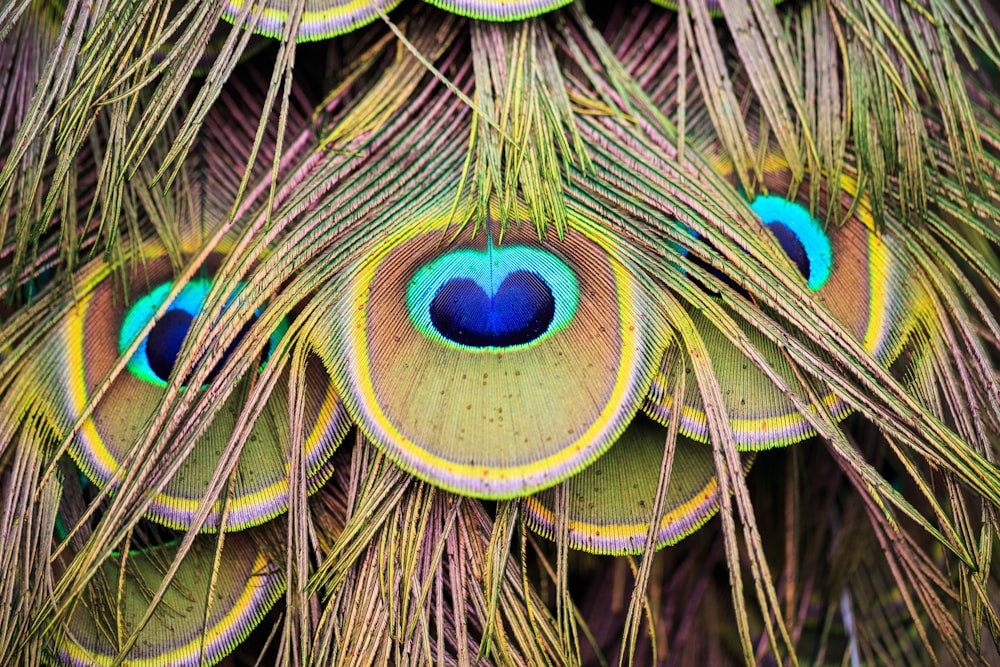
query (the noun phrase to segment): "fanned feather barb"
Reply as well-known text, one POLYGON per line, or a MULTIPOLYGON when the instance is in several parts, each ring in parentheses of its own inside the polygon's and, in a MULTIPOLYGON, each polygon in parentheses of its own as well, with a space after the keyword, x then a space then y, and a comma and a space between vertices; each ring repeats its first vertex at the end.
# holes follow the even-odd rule
MULTIPOLYGON (((223 14, 225 20, 239 24, 245 22, 256 32, 274 38, 290 38, 300 42, 325 39, 349 32, 377 20, 400 4, 400 0, 269 0, 252 3, 246 0, 225 0, 223 14)), ((514 21, 532 17, 568 4, 572 0, 426 0, 431 4, 462 16, 489 21, 514 21)))
POLYGON ((0 627, 0 662, 25 665, 466 664, 990 664, 1000 659, 1000 606, 995 551, 1000 509, 1000 212, 1000 127, 996 81, 1000 44, 986 8, 971 0, 686 0, 678 3, 230 1, 23 1, 0 8, 0 627))
POLYGON ((588 237, 587 229, 569 229, 561 241, 539 243, 532 223, 509 227, 495 242, 492 232, 463 233, 446 245, 446 226, 432 223, 386 237, 383 248, 368 252, 363 264, 346 272, 349 279, 316 327, 328 342, 318 346, 361 426, 401 464, 419 476, 455 491, 494 498, 521 495, 563 479, 610 445, 636 411, 662 347, 656 316, 641 285, 632 278, 636 269, 623 264, 606 249, 607 239, 588 237))
POLYGON ((323 562, 310 582, 313 588, 328 592, 297 661, 321 664, 361 662, 376 664, 398 661, 405 655, 420 663, 446 655, 482 656, 483 661, 505 664, 538 664, 566 662, 556 620, 535 591, 526 587, 518 566, 507 554, 515 516, 491 518, 477 501, 452 495, 415 480, 384 458, 362 436, 352 451, 350 463, 339 457, 335 479, 313 499, 318 528, 327 528, 346 507, 349 518, 331 541, 321 547, 323 562), (385 573, 399 573, 400 579, 382 586, 385 573))
MULTIPOLYGON (((84 666, 115 664, 122 656, 130 665, 194 665, 215 663, 243 640, 277 600, 284 586, 284 578, 260 530, 226 536, 224 545, 206 536, 198 537, 167 585, 157 606, 148 614, 151 602, 178 553, 179 540, 164 540, 153 531, 147 535, 138 527, 127 542, 129 549, 114 553, 103 564, 68 614, 62 637, 56 643, 60 655, 68 664, 84 666)), ((66 480, 59 525, 73 524, 84 505, 80 485, 70 472, 66 480)), ((73 554, 70 548, 54 565, 56 574, 73 554)))

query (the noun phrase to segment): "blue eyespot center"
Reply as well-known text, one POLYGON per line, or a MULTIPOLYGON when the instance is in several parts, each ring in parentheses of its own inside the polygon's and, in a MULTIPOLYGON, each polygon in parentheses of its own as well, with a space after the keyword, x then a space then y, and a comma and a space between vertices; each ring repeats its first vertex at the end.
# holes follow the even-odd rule
POLYGON ((520 269, 508 275, 502 282, 494 295, 488 295, 478 283, 468 278, 452 279, 440 287, 430 305, 431 322, 440 334, 453 342, 472 347, 504 347, 529 343, 545 333, 552 321, 555 313, 555 300, 551 289, 538 274, 520 269))
POLYGON ((186 336, 193 320, 193 316, 188 312, 177 309, 167 311, 150 332, 146 344, 146 351, 150 368, 162 381, 167 382, 172 371, 186 336))
MULTIPOLYGON (((204 299, 211 287, 210 280, 192 280, 182 289, 169 308, 154 325, 127 364, 127 368, 133 375, 141 380, 162 386, 167 384, 192 323, 201 310, 204 299)), ((119 353, 124 354, 139 332, 149 321, 164 302, 173 286, 170 281, 156 287, 148 294, 142 297, 127 311, 119 332, 119 353)), ((224 362, 235 350, 260 314, 256 312, 244 326, 208 376, 205 382, 211 382, 224 362)), ((284 321, 266 343, 260 357, 260 367, 265 363, 276 343, 288 328, 288 323, 284 321)), ((239 290, 239 285, 227 306, 234 303, 239 290)))
POLYGON ((805 249, 799 239, 792 230, 781 222, 773 222, 766 225, 773 235, 775 236, 785 253, 794 264, 805 279, 809 280, 810 266, 809 259, 805 249))
POLYGON ((491 244, 485 252, 467 249, 452 251, 426 264, 416 271, 407 291, 408 310, 416 328, 431 338, 465 348, 506 348, 533 344, 566 327, 574 316, 579 300, 577 279, 568 265, 554 254, 541 249, 518 245, 495 248, 491 244))

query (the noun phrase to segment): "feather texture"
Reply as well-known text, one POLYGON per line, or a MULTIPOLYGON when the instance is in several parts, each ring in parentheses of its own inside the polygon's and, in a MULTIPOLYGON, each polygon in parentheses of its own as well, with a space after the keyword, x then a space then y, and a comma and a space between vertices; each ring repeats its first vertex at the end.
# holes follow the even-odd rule
POLYGON ((449 244, 442 243, 446 229, 439 224, 418 224, 415 232, 406 229, 385 239, 383 247, 366 252, 364 264, 345 271, 347 284, 317 326, 329 343, 317 345, 362 427, 401 464, 419 476, 456 491, 488 497, 521 495, 561 480, 610 446, 638 408, 663 345, 656 315, 634 273, 610 252, 605 239, 588 237, 586 229, 570 229, 560 241, 538 243, 533 224, 506 228, 502 242, 493 243, 491 233, 463 234, 449 244))
POLYGON ((280 39, 288 29, 297 41, 307 41, 323 39, 346 33, 378 19, 380 11, 387 12, 399 4, 399 0, 388 0, 374 4, 370 2, 358 0, 310 0, 306 2, 273 2, 257 4, 238 0, 227 0, 222 17, 234 23, 248 21, 256 33, 280 39))
MULTIPOLYGON (((194 665, 216 662, 242 641, 277 600, 285 583, 263 536, 249 531, 228 536, 223 545, 205 537, 198 538, 190 552, 181 560, 171 580, 164 576, 176 557, 179 541, 158 542, 133 533, 130 550, 112 553, 89 583, 79 602, 68 615, 62 637, 56 642, 60 657, 70 665, 114 665, 120 656, 133 665, 194 665), (168 581, 158 605, 147 615, 151 601, 164 581, 168 581), (104 609, 116 609, 114 618, 101 614, 104 609)), ((69 524, 75 520, 71 512, 60 517, 69 524)), ((71 558, 73 552, 67 551, 64 557, 71 558)))
POLYGON ((719 490, 711 448, 701 443, 682 438, 676 441, 668 477, 669 485, 664 502, 666 511, 656 512, 657 489, 668 430, 641 416, 635 420, 606 454, 558 487, 559 491, 549 490, 526 499, 525 511, 533 528, 546 537, 554 538, 561 520, 566 522, 568 543, 574 548, 597 553, 641 553, 648 548, 646 539, 652 523, 655 527, 655 537, 650 546, 657 548, 674 543, 697 530, 719 510, 719 490), (558 493, 566 494, 569 500, 563 501, 558 493))
MULTIPOLYGON (((913 283, 905 265, 898 257, 905 253, 891 234, 877 235, 866 197, 858 198, 857 183, 845 175, 839 185, 841 212, 832 212, 829 195, 822 191, 815 215, 808 210, 808 202, 787 199, 791 174, 782 160, 772 155, 765 162, 762 189, 769 194, 759 194, 749 203, 782 252, 794 266, 830 317, 844 326, 873 358, 888 367, 899 355, 916 323, 930 309, 926 298, 913 283)), ((703 315, 691 314, 707 346, 716 373, 724 387, 725 409, 738 444, 750 449, 797 442, 817 433, 808 420, 785 395, 784 391, 762 370, 754 367, 703 315)), ((770 366, 789 387, 800 387, 800 377, 777 347, 764 339, 750 327, 743 325, 744 334, 762 351, 770 366)), ((687 394, 681 417, 682 433, 703 441, 708 439, 707 423, 697 390, 692 387, 687 394)), ((649 409, 661 420, 671 419, 670 399, 665 387, 676 355, 668 353, 653 389, 649 409)), ((825 409, 840 419, 847 415, 847 407, 832 394, 816 386, 825 409)), ((691 253, 686 257, 721 278, 731 290, 747 295, 746 289, 691 253)), ((803 196, 810 192, 808 181, 798 190, 803 196)), ((719 172, 731 176, 732 169, 723 164, 719 172)))
MULTIPOLYGON (((62 398, 52 406, 53 420, 66 430, 84 413, 95 392, 102 391, 102 398, 84 422, 70 451, 89 477, 99 485, 114 484, 122 465, 135 465, 131 449, 165 396, 175 363, 186 337, 201 312, 212 285, 208 278, 190 280, 171 303, 165 299, 174 289, 168 261, 147 253, 143 270, 128 279, 139 291, 128 296, 131 308, 116 302, 112 281, 106 276, 87 299, 82 299, 52 342, 53 357, 38 359, 53 384, 42 395, 62 398), (121 356, 131 354, 127 366, 109 386, 104 383, 121 356), (167 307, 151 328, 154 314, 167 307), (137 341, 139 331, 150 331, 137 341)), ((275 393, 247 434, 236 484, 229 493, 228 526, 234 529, 257 524, 282 513, 287 505, 288 405, 275 393)), ((251 389, 246 381, 229 396, 229 407, 219 411, 188 457, 149 507, 151 517, 177 529, 190 526, 228 439, 238 425, 240 411, 251 389)), ((315 359, 304 378, 308 394, 305 419, 313 426, 306 438, 304 454, 312 491, 319 487, 331 472, 325 462, 346 431, 346 417, 340 399, 315 359)), ((282 349, 281 338, 289 328, 285 321, 265 341, 258 360, 262 368, 272 352, 282 349)), ((221 502, 206 520, 206 528, 217 528, 221 520, 221 502)), ((201 389, 205 390, 228 359, 223 355, 201 389)), ((237 307, 238 294, 230 294, 224 312, 237 307)), ((220 256, 209 256, 207 272, 213 273, 220 256)), ((253 336, 254 317, 244 327, 246 337, 253 336)), ((46 387, 41 371, 32 382, 46 387)), ((194 387, 181 385, 181 390, 199 391, 194 387)), ((258 368, 250 366, 251 377, 258 368)))
POLYGON ((3 109, 0 133, 0 565, 0 656, 14 664, 388 664, 492 664, 991 663, 1000 645, 995 549, 1000 501, 998 344, 1000 145, 994 80, 1000 43, 984 9, 971 0, 754 2, 686 0, 674 12, 652 3, 370 3, 32 2, 0 8, 3 109), (278 38, 249 63, 254 30, 278 38))
MULTIPOLYGON (((321 40, 349 32, 378 19, 399 5, 400 0, 384 0, 374 3, 364 0, 306 0, 299 2, 292 0, 272 0, 258 4, 249 3, 244 0, 226 0, 222 17, 234 23, 248 23, 256 33, 275 38, 285 37, 286 32, 297 41, 321 40)), ((460 15, 482 20, 499 21, 514 21, 532 17, 568 4, 570 0, 426 0, 431 4, 460 15)))

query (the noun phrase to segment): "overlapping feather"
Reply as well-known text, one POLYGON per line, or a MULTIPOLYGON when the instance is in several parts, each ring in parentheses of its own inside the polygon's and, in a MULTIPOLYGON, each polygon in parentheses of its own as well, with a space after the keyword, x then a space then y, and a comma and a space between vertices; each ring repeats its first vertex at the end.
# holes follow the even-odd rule
MULTIPOLYGON (((302 451, 302 381, 308 349, 293 342, 321 339, 324 304, 346 286, 351 267, 417 212, 458 202, 467 235, 497 206, 506 225, 526 218, 555 245, 577 219, 608 235, 669 324, 702 406, 721 508, 717 558, 728 563, 735 628, 744 660, 763 650, 807 660, 808 614, 792 609, 811 600, 809 575, 823 560, 802 546, 814 538, 794 501, 805 473, 794 464, 782 503, 790 529, 775 537, 761 501, 750 495, 732 424, 715 409, 726 402, 696 315, 777 387, 828 443, 831 485, 865 512, 826 521, 817 531, 846 572, 835 584, 847 639, 866 657, 913 660, 915 651, 845 619, 868 609, 894 628, 900 614, 914 624, 922 649, 961 662, 978 649, 983 628, 998 636, 990 579, 997 499, 997 223, 997 163, 996 105, 957 70, 958 58, 974 58, 972 43, 995 62, 996 40, 976 8, 936 2, 924 9, 872 3, 722 3, 725 22, 710 22, 706 3, 691 0, 680 19, 658 8, 616 9, 606 23, 610 47, 579 7, 508 28, 468 23, 424 8, 400 15, 405 44, 344 42, 356 61, 310 126, 281 143, 282 166, 235 178, 235 188, 251 187, 234 211, 238 235, 227 255, 221 281, 254 285, 253 302, 296 318, 289 345, 292 452, 302 451), (899 260, 931 302, 902 356, 911 375, 894 375, 841 323, 831 320, 761 230, 745 198, 758 190, 771 134, 795 180, 810 172, 809 193, 837 189, 845 170, 856 170, 878 225, 900 241, 899 260), (883 476, 875 446, 851 438, 811 387, 816 381, 881 430, 866 437, 886 449, 907 483, 901 492, 883 476), (861 568, 845 556, 849 518, 869 526, 885 557, 861 568), (697 137, 716 138, 737 168, 742 193, 713 170, 697 137), (764 350, 777 345, 795 374, 810 379, 792 388, 764 350), (865 570, 879 573, 878 592, 894 586, 900 597, 878 596, 860 578, 865 570), (752 132, 739 122, 745 108, 762 109, 760 127, 752 132), (928 555, 936 546, 955 578, 941 578, 928 555), (784 540, 786 559, 774 556, 767 539, 784 540), (709 99, 707 120, 690 96, 709 99), (718 45, 733 34, 736 57, 718 45), (747 566, 755 593, 744 592, 747 566), (738 282, 745 296, 717 276, 738 282)), ((38 356, 43 340, 27 323, 54 326, 80 248, 98 242, 120 264, 116 215, 130 220, 130 241, 139 242, 160 219, 144 185, 155 181, 150 172, 124 186, 180 96, 190 68, 166 57, 158 90, 141 113, 135 104, 150 50, 114 47, 147 33, 152 44, 184 23, 162 23, 152 3, 104 24, 123 5, 70 11, 97 47, 76 70, 77 43, 54 47, 53 71, 66 83, 43 80, 28 119, 18 126, 0 182, 8 227, 41 248, 41 262, 4 239, 5 285, 25 284, 47 263, 58 270, 50 291, 4 320, 2 439, 5 474, 38 491, 22 496, 19 484, 5 485, 3 543, 15 575, 0 578, 5 597, 25 601, 0 617, 15 632, 9 645, 27 663, 41 659, 50 634, 31 629, 50 613, 42 583, 24 588, 22 572, 46 580, 25 554, 50 550, 56 488, 45 479, 56 452, 37 446, 46 428, 12 380, 38 356), (78 154, 94 130, 112 138, 95 159, 101 167, 94 212, 108 210, 102 234, 82 233, 60 255, 51 220, 76 233, 75 206, 56 206, 75 190, 78 154), (32 184, 57 147, 61 156, 48 190, 32 184), (136 150, 125 149, 126 127, 140 127, 136 150), (66 94, 79 103, 79 109, 58 106, 66 94), (28 205, 11 205, 14 188, 28 205)), ((353 479, 348 502, 336 502, 333 523, 308 511, 305 468, 293 454, 284 568, 290 583, 280 657, 290 663, 318 662, 356 648, 369 657, 480 655, 485 659, 579 661, 580 628, 566 585, 570 526, 556 520, 555 619, 518 593, 522 581, 508 559, 519 503, 503 502, 492 520, 474 502, 414 482, 371 452, 364 436, 356 452, 376 457, 393 481, 353 479), (492 540, 474 542, 452 525, 487 527, 494 520, 492 540), (467 634, 467 592, 473 590, 479 632, 467 634), (432 517, 405 534, 389 517, 432 517), (316 606, 319 589, 338 602, 316 606), (433 574, 435 563, 447 563, 447 579, 433 574)), ((72 603, 145 509, 136 493, 155 473, 134 468, 75 561, 54 584, 58 600, 72 603)), ((175 171, 245 36, 236 29, 159 172, 175 171)), ((216 409, 191 393, 163 404, 157 418, 163 426, 185 420, 179 441, 190 442, 216 409)), ((621 646, 632 653, 648 581, 678 584, 647 555, 636 565, 637 587, 621 646)), ((192 369, 202 340, 235 341, 238 327, 224 333, 198 332, 177 365, 192 369)), ((284 45, 269 94, 279 95, 295 50, 284 45)), ((185 15, 192 36, 220 8, 185 15)), ((671 646, 701 645, 691 632, 676 631, 671 646)), ((225 367, 252 364, 249 345, 225 367)), ((192 558, 194 535, 188 535, 177 557, 192 558)), ((263 129, 233 143, 269 142, 263 129)), ((655 485, 662 501, 670 493, 666 476, 655 485)), ((166 445, 172 426, 149 442, 166 445)), ((707 579, 685 569, 704 591, 707 579)))

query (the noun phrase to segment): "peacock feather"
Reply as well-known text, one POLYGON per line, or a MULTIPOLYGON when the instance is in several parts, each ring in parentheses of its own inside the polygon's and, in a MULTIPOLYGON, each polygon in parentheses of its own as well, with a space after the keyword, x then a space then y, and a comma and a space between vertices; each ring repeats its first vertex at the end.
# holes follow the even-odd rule
POLYGON ((688 0, 677 3, 444 2, 20 0, 0 8, 0 498, 0 662, 7 664, 733 664, 987 664, 1000 659, 996 549, 999 501, 1000 124, 995 84, 1000 58, 994 10, 975 1, 688 0))

